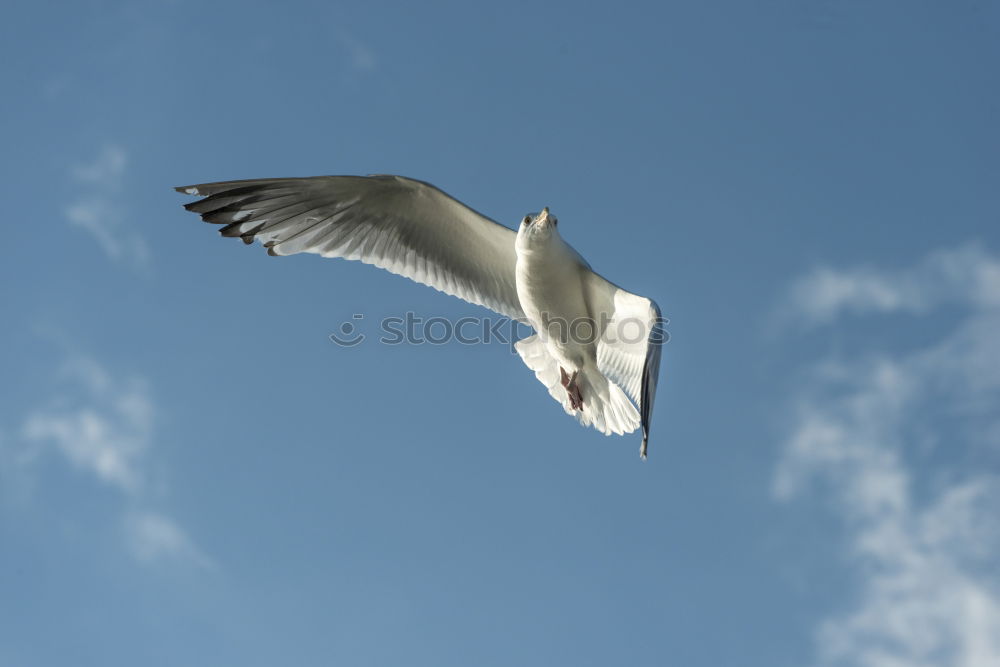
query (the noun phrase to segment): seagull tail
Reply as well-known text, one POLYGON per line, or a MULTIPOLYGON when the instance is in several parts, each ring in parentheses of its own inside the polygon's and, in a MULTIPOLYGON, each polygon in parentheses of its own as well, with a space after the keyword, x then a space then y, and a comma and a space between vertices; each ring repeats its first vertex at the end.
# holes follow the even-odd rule
POLYGON ((552 398, 562 405, 566 413, 576 418, 583 426, 591 426, 606 435, 631 433, 640 426, 639 413, 621 388, 606 378, 594 365, 583 368, 576 379, 583 399, 583 411, 573 409, 567 392, 561 383, 560 367, 557 360, 550 355, 545 345, 535 334, 516 343, 515 347, 525 364, 534 371, 537 378, 547 389, 552 398))

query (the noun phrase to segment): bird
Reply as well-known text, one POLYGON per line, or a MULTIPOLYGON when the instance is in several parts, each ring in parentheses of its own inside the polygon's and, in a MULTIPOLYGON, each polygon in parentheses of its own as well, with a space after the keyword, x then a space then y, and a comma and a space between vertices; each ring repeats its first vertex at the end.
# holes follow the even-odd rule
POLYGON ((653 300, 628 292, 594 272, 587 261, 560 236, 557 217, 546 208, 523 216, 516 231, 483 215, 429 183, 401 176, 383 174, 366 176, 324 176, 235 180, 176 187, 176 192, 201 198, 183 206, 216 226, 223 237, 238 237, 247 245, 259 240, 272 257, 311 252, 325 257, 360 260, 529 325, 535 333, 514 343, 517 353, 568 415, 606 435, 632 433, 642 426, 641 459, 647 458, 649 434, 664 339, 660 309, 653 300))

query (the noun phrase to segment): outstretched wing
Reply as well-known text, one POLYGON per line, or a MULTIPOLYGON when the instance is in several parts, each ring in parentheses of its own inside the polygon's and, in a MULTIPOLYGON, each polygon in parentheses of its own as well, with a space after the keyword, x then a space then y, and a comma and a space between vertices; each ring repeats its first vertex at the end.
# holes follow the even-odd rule
POLYGON ((643 436, 640 452, 642 459, 646 457, 651 420, 659 371, 662 344, 665 340, 659 308, 652 300, 628 292, 590 271, 585 280, 587 297, 592 316, 601 329, 597 345, 597 366, 602 373, 625 391, 639 409, 643 436))
POLYGON ((200 214, 204 221, 222 225, 222 236, 239 237, 248 244, 259 238, 271 255, 289 255, 303 252, 363 261, 516 319, 524 318, 515 286, 515 232, 476 212, 430 184, 398 176, 382 175, 374 176, 333 176, 217 182, 176 188, 177 192, 204 197, 184 206, 187 210, 200 214))

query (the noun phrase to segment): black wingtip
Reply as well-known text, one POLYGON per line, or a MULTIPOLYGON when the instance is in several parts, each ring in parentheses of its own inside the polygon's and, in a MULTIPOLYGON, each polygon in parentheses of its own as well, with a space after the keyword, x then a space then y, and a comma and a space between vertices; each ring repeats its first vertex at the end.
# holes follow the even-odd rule
POLYGON ((192 186, 175 186, 174 188, 176 192, 187 195, 195 196, 199 196, 197 186, 192 186))

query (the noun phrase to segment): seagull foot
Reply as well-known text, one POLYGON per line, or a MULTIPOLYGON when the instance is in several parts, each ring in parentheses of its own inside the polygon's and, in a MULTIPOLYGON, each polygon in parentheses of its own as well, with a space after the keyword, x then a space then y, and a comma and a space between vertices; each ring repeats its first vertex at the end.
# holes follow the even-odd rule
POLYGON ((564 369, 560 366, 561 380, 561 384, 566 388, 572 409, 582 411, 583 407, 583 399, 576 382, 578 370, 571 375, 567 374, 564 369))

